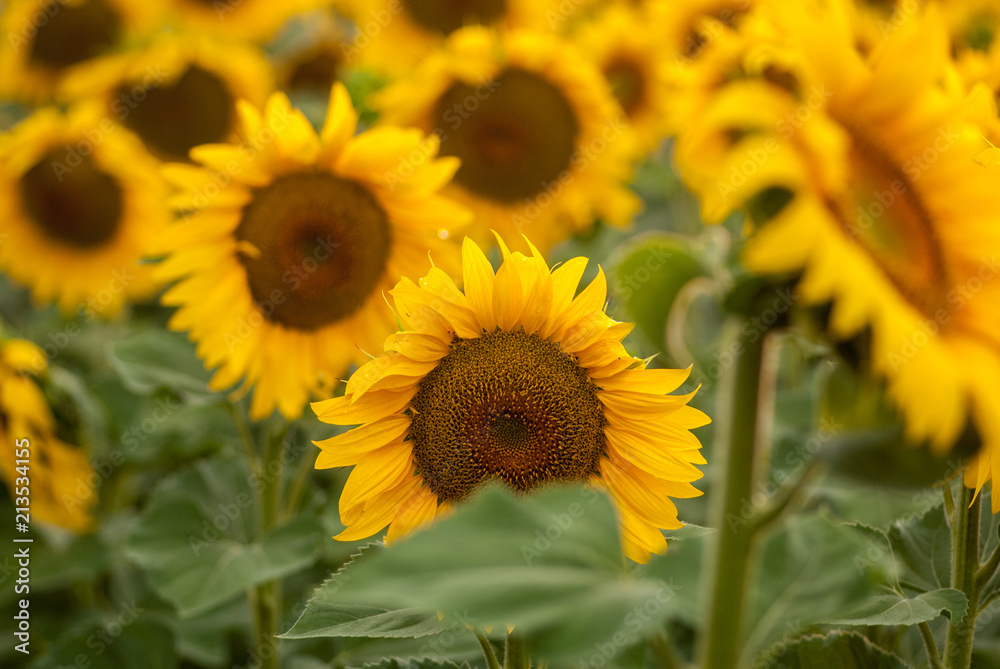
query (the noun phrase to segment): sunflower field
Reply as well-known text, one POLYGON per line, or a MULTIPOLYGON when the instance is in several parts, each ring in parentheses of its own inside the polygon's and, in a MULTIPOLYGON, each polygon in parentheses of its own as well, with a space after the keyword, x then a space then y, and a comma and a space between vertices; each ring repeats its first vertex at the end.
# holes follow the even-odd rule
POLYGON ((1000 669, 1000 451, 1000 0, 0 0, 0 667, 43 669, 1000 669))

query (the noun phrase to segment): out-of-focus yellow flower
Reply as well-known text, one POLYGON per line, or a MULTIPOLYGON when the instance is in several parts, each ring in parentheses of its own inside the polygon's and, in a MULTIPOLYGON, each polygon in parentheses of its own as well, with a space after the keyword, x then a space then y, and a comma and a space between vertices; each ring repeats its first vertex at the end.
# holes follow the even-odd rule
POLYGON ((243 389, 254 388, 251 417, 268 417, 276 407, 289 419, 298 417, 310 395, 326 394, 351 363, 367 360, 364 350, 374 350, 396 326, 382 295, 403 275, 420 275, 432 261, 447 269, 458 268, 458 247, 449 236, 469 219, 469 211, 438 194, 457 169, 455 158, 437 159, 438 141, 416 130, 386 127, 369 130, 355 137, 357 117, 345 88, 339 83, 332 90, 326 121, 319 135, 282 92, 271 95, 263 114, 248 103, 240 103, 242 145, 205 145, 191 151, 199 166, 177 165, 165 167, 167 178, 183 189, 173 200, 179 211, 197 211, 169 228, 162 244, 169 256, 157 269, 161 278, 181 280, 163 295, 163 303, 180 307, 169 323, 174 330, 188 330, 207 366, 219 368, 210 384, 221 391, 244 379, 243 389))
POLYGON ((356 23, 356 34, 346 44, 344 50, 345 61, 354 66, 370 67, 394 75, 402 75, 411 71, 415 63, 434 49, 440 49, 446 39, 461 28, 468 26, 482 26, 504 30, 523 28, 551 31, 559 14, 555 0, 474 0, 457 3, 447 0, 421 0, 417 2, 398 0, 342 0, 342 9, 356 23))
POLYGON ((843 3, 769 3, 764 8, 776 41, 762 50, 759 40, 733 41, 715 54, 726 68, 678 141, 677 160, 702 199, 707 217, 716 220, 763 193, 784 192, 789 201, 747 241, 743 261, 758 273, 802 273, 796 291, 804 304, 832 303, 829 326, 835 338, 848 338, 870 330, 872 369, 887 380, 889 392, 902 411, 912 440, 929 440, 938 451, 948 450, 971 419, 985 445, 984 456, 966 480, 979 489, 1000 465, 1000 337, 993 324, 1000 321, 1000 232, 996 220, 1000 197, 995 178, 975 161, 984 143, 969 129, 963 96, 941 85, 949 67, 948 40, 934 7, 913 14, 869 56, 858 50, 849 8, 843 3))
POLYGON ((0 45, 0 97, 37 103, 51 102, 63 78, 73 67, 114 51, 136 35, 150 28, 157 12, 159 0, 136 2, 132 0, 10 0, 2 10, 0 17, 0 32, 4 37, 0 45))
POLYGON ((643 154, 658 146, 667 133, 669 53, 659 32, 659 27, 648 13, 625 3, 610 5, 594 20, 582 24, 574 38, 581 52, 598 67, 610 85, 614 96, 635 131, 638 151, 643 154))
POLYGON ((157 162, 149 156, 136 136, 104 115, 96 105, 78 105, 65 115, 53 108, 42 108, 2 137, 0 144, 0 215, 6 236, 0 244, 0 267, 18 282, 29 286, 36 302, 56 302, 65 316, 78 313, 90 320, 95 314, 113 315, 119 312, 127 300, 148 296, 155 287, 149 267, 138 264, 167 223, 166 190, 157 162))
POLYGON ((96 97, 104 106, 106 115, 139 135, 151 153, 162 160, 187 160, 190 148, 201 144, 235 140, 237 124, 236 102, 242 98, 260 106, 274 87, 274 75, 270 64, 258 48, 242 42, 227 42, 205 35, 182 33, 166 33, 134 49, 101 59, 76 71, 66 78, 62 92, 68 98, 96 97))
POLYGON ((163 6, 162 22, 178 26, 183 30, 213 34, 229 38, 263 41, 271 38, 288 18, 298 13, 329 4, 329 0, 283 0, 279 2, 267 0, 160 0, 163 6))
POLYGON ((511 238, 522 231, 544 250, 576 232, 590 229, 597 218, 616 226, 628 225, 641 203, 625 186, 631 175, 630 157, 635 143, 630 126, 617 107, 600 72, 569 45, 550 36, 531 32, 501 33, 476 27, 455 31, 444 48, 429 55, 412 75, 381 91, 375 103, 388 122, 416 126, 441 137, 441 154, 461 158, 461 166, 446 192, 476 212, 475 236, 481 244, 491 243, 489 229, 511 238))
POLYGON ((0 340, 0 441, 3 445, 3 456, 0 460, 0 473, 12 499, 27 498, 31 519, 54 524, 78 532, 87 530, 93 523, 91 512, 96 500, 91 478, 95 475, 86 454, 56 437, 53 414, 33 376, 47 370, 47 362, 40 348, 24 340, 0 340))
POLYGON ((968 86, 979 82, 986 83, 995 93, 1000 93, 1000 4, 992 0, 952 0, 940 3, 942 17, 949 30, 951 38, 951 51, 959 73, 968 86))

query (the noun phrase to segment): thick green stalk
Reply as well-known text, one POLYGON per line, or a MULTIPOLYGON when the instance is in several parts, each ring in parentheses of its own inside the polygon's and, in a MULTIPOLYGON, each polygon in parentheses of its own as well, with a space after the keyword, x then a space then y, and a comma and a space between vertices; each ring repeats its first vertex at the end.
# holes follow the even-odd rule
POLYGON ((979 533, 981 506, 980 497, 964 485, 960 485, 961 491, 951 520, 952 556, 951 587, 965 593, 968 599, 968 608, 966 614, 961 620, 952 622, 948 629, 945 648, 945 664, 948 669, 968 669, 971 665, 972 645, 979 603, 980 585, 975 577, 979 569, 979 533))
POLYGON ((522 638, 514 631, 510 631, 507 636, 505 648, 504 661, 504 669, 530 669, 530 658, 527 647, 522 638))
POLYGON ((701 650, 703 669, 734 669, 738 664, 743 636, 749 562, 756 524, 741 516, 741 506, 751 498, 754 478, 755 446, 757 435, 758 403, 764 334, 758 329, 747 327, 748 321, 735 317, 730 319, 724 340, 735 358, 730 368, 725 371, 717 402, 715 421, 716 439, 713 454, 719 476, 713 486, 710 516, 713 526, 718 528, 718 537, 708 571, 712 579, 705 638, 701 650))
MULTIPOLYGON (((279 579, 258 585, 255 590, 254 602, 256 610, 256 652, 261 661, 261 669, 277 669, 280 665, 278 654, 278 641, 276 637, 280 630, 282 603, 282 584, 279 579)), ((282 510, 281 504, 282 496, 283 465, 281 450, 287 430, 283 430, 268 438, 262 465, 263 476, 259 499, 260 520, 258 529, 261 539, 278 524, 282 510)))

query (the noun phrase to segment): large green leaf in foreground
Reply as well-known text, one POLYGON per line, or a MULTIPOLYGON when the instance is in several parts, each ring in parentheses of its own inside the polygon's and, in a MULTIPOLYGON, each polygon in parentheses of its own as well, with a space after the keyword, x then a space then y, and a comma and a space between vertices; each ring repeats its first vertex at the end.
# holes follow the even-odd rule
MULTIPOLYGON (((434 623, 436 611, 470 626, 500 628, 512 623, 526 637, 535 657, 551 659, 586 660, 599 656, 606 661, 663 619, 674 593, 662 580, 630 578, 626 571, 614 509, 607 496, 582 487, 555 487, 524 498, 498 488, 487 489, 446 518, 383 551, 364 556, 319 588, 288 637, 338 634, 338 625, 345 625, 354 636, 361 626, 381 621, 395 629, 411 625, 421 632, 434 623), (361 613, 363 618, 348 620, 351 612, 361 613), (420 619, 412 609, 426 612, 420 619)), ((381 627, 372 636, 385 634, 381 627)))

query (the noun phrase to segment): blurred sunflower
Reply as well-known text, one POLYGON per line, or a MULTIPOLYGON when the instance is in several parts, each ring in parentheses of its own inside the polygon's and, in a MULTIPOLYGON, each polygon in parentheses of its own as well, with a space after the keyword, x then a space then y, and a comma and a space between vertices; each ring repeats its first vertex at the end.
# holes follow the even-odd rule
POLYGON ((629 159, 635 143, 626 119, 622 117, 601 74, 569 45, 546 35, 520 31, 501 34, 475 26, 454 32, 445 48, 427 57, 413 75, 381 91, 375 103, 389 122, 420 127, 441 137, 441 154, 459 157, 462 163, 447 193, 476 211, 476 239, 482 244, 491 243, 489 229, 510 237, 526 229, 543 250, 579 231, 590 229, 598 216, 611 225, 627 226, 641 203, 624 185, 632 174, 629 159))
POLYGON ((296 31, 294 39, 290 39, 275 50, 274 57, 279 87, 294 97, 299 93, 306 93, 313 96, 321 96, 325 103, 331 87, 339 78, 346 65, 344 50, 349 32, 344 25, 345 20, 330 11, 317 11, 299 17, 296 25, 308 26, 307 30, 296 31))
POLYGON ((329 0, 285 0, 279 3, 266 0, 161 0, 164 5, 164 14, 162 18, 166 23, 180 26, 184 30, 209 33, 229 38, 258 41, 268 40, 280 29, 285 21, 297 13, 307 11, 324 4, 329 4, 329 0))
POLYGON ((903 2, 895 0, 881 1, 857 0, 844 4, 854 33, 854 45, 862 56, 867 56, 877 51, 880 44, 896 29, 897 25, 905 22, 907 16, 916 7, 916 3, 903 2))
MULTIPOLYGON (((889 391, 905 417, 910 438, 929 441, 939 452, 950 448, 971 418, 995 467, 1000 465, 1000 336, 993 324, 1000 320, 999 233, 995 217, 1000 208, 1000 191, 988 172, 974 161, 983 141, 967 130, 963 99, 938 86, 948 66, 947 38, 933 7, 910 18, 881 45, 878 57, 868 61, 858 52, 849 14, 842 3, 789 5, 773 3, 771 19, 802 61, 797 80, 778 87, 764 75, 731 77, 702 116, 703 123, 679 142, 678 164, 691 165, 714 147, 729 147, 715 163, 716 181, 704 180, 700 193, 718 216, 764 192, 777 189, 788 194, 788 202, 748 240, 743 258, 749 269, 761 273, 802 272, 797 292, 806 304, 832 303, 829 327, 836 337, 846 339, 870 329, 872 369, 887 379, 889 391)), ((987 476, 980 467, 974 484, 981 488, 987 476)))
POLYGON ((90 319, 95 314, 112 315, 120 311, 126 300, 148 296, 155 287, 149 267, 138 264, 167 223, 166 188, 155 161, 150 158, 136 136, 103 116, 95 105, 77 105, 65 116, 53 108, 40 109, 4 136, 0 144, 0 217, 7 237, 0 246, 0 267, 18 282, 29 286, 36 302, 55 301, 66 316, 78 313, 90 319))
POLYGON ((1000 93, 1000 5, 994 0, 954 0, 941 3, 941 13, 951 35, 951 48, 956 66, 964 81, 970 85, 977 82, 986 82, 995 92, 1000 93))
POLYGON ((683 68, 699 57, 704 47, 711 44, 720 36, 737 29, 742 18, 757 4, 758 0, 651 0, 649 4, 650 24, 661 32, 662 47, 677 69, 683 68))
POLYGON ((613 94, 635 132, 640 152, 645 153, 655 148, 667 134, 666 117, 668 104, 667 75, 669 63, 663 41, 658 34, 658 28, 642 8, 623 3, 609 6, 595 20, 582 24, 575 39, 581 50, 600 70, 610 85, 613 94))
POLYGON ((264 55, 257 47, 241 42, 226 42, 204 35, 171 33, 159 36, 143 46, 102 59, 71 74, 64 83, 63 94, 72 99, 95 96, 104 102, 107 114, 139 135, 151 153, 163 160, 188 160, 188 150, 200 144, 228 141, 236 137, 236 100, 243 99, 260 106, 274 87, 274 74, 264 55))
POLYGON ((169 180, 184 189, 173 201, 179 210, 197 212, 172 226, 164 238, 164 250, 170 254, 157 271, 162 278, 182 280, 163 295, 163 303, 180 307, 169 323, 174 330, 188 330, 207 366, 219 368, 211 383, 215 389, 226 389, 245 377, 243 388, 255 387, 250 416, 263 419, 277 407, 289 420, 299 416, 311 393, 326 392, 351 363, 367 358, 361 349, 374 349, 396 324, 385 312, 382 293, 401 275, 426 272, 428 254, 445 269, 458 267, 458 247, 448 239, 451 229, 468 222, 468 211, 437 194, 458 167, 455 159, 436 159, 438 141, 415 130, 385 127, 354 136, 357 118, 345 88, 339 83, 332 90, 328 114, 320 137, 282 92, 271 95, 263 114, 245 101, 239 107, 244 144, 198 146, 191 155, 202 166, 172 165, 164 169, 169 180), (409 165, 406 178, 396 174, 401 161, 409 165))
POLYGON ((398 2, 387 0, 343 0, 342 10, 355 21, 357 28, 356 36, 345 45, 344 54, 348 62, 399 75, 409 72, 413 64, 433 50, 438 49, 446 38, 465 26, 482 26, 506 30, 514 28, 550 29, 550 13, 556 4, 551 0, 428 0, 398 2))
POLYGON ((26 496, 18 491, 27 486, 25 479, 30 480, 30 510, 32 518, 78 532, 87 530, 93 523, 91 511, 97 499, 91 481, 94 476, 88 457, 79 448, 65 443, 56 437, 52 413, 40 389, 31 375, 45 372, 47 364, 43 351, 30 342, 22 340, 0 340, 0 435, 6 451, 0 465, 0 472, 13 499, 26 496), (28 460, 27 464, 19 464, 17 460, 28 460))
POLYGON ((72 67, 117 49, 132 35, 149 27, 158 2, 136 2, 125 0, 11 0, 0 14, 0 31, 5 36, 0 47, 0 96, 31 102, 47 102, 52 100, 61 80, 72 67))
POLYGON ((1000 113, 998 109, 997 97, 991 87, 981 81, 973 85, 966 99, 966 113, 971 125, 967 130, 974 138, 978 139, 982 152, 977 156, 977 160, 986 167, 994 169, 1000 168, 1000 124, 1000 113))
POLYGON ((464 295, 444 272, 435 268, 417 284, 404 277, 391 292, 404 330, 386 340, 387 352, 362 366, 349 380, 345 395, 312 405, 321 421, 341 425, 364 425, 320 443, 316 468, 355 466, 340 497, 340 515, 347 529, 335 538, 347 541, 368 537, 388 525, 387 543, 446 512, 486 481, 498 480, 523 493, 550 482, 588 482, 610 492, 618 507, 626 555, 640 563, 667 547, 660 528, 678 528, 677 511, 670 498, 687 498, 701 494, 690 484, 703 476, 695 465, 704 463, 697 438, 689 430, 710 422, 703 413, 686 405, 693 395, 667 395, 686 381, 688 370, 647 370, 645 361, 629 356, 620 342, 633 326, 613 321, 604 312, 607 283, 602 272, 574 298, 587 258, 574 258, 550 273, 540 253, 528 242, 532 254, 510 253, 498 235, 504 262, 495 275, 481 248, 467 238, 463 248, 464 295))

